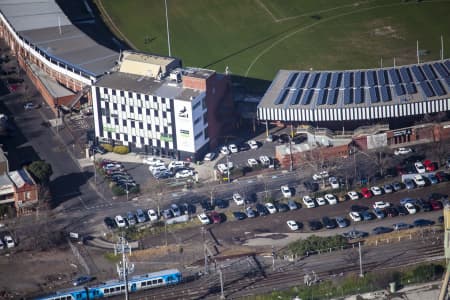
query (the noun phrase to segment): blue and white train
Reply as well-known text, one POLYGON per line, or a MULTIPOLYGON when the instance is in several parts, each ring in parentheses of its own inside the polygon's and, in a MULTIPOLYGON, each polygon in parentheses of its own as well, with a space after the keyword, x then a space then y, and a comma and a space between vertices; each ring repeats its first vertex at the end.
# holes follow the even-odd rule
MULTIPOLYGON (((125 293, 125 281, 112 280, 100 284, 89 287, 79 287, 79 288, 56 292, 48 296, 36 298, 38 300, 87 300, 98 299, 117 295, 125 293)), ((128 281, 128 291, 132 293, 153 288, 177 284, 181 282, 182 278, 181 272, 176 269, 170 269, 157 272, 131 277, 128 281)))

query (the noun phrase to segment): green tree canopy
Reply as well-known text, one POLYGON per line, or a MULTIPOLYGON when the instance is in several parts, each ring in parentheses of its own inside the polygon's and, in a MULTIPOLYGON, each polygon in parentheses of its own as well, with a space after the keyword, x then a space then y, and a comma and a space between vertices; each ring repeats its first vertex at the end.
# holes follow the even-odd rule
POLYGON ((35 179, 39 181, 39 183, 43 184, 47 184, 49 182, 50 178, 53 173, 51 165, 42 160, 38 161, 35 161, 31 163, 28 167, 28 171, 33 175, 35 179))

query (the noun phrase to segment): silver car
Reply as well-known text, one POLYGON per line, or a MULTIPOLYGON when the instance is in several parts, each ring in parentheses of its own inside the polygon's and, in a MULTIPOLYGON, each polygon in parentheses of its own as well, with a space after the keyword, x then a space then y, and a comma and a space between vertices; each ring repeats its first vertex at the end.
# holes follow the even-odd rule
POLYGON ((143 213, 142 209, 137 209, 136 212, 137 221, 138 223, 142 223, 146 221, 146 218, 144 212, 143 213))

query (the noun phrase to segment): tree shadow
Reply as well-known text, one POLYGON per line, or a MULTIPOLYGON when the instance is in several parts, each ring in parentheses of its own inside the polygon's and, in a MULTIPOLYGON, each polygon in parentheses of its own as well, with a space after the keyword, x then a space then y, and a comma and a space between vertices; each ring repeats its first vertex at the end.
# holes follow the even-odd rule
POLYGON ((86 184, 91 177, 93 177, 94 173, 90 171, 83 171, 85 172, 72 173, 60 176, 52 180, 49 185, 50 190, 52 197, 50 203, 50 207, 54 208, 68 200, 81 195, 80 187, 86 184))

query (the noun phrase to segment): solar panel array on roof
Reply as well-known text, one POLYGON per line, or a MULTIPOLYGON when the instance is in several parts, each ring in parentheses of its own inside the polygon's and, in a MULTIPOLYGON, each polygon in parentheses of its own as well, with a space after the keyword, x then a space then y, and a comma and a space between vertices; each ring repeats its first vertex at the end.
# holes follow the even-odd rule
POLYGON ((436 76, 431 68, 431 66, 429 65, 423 65, 422 68, 428 80, 431 80, 436 78, 436 76))
POLYGON ((409 69, 405 67, 403 67, 400 69, 401 79, 402 77, 402 82, 407 83, 411 82, 412 81, 409 69))
POLYGON ((315 90, 309 89, 308 89, 303 95, 301 102, 302 105, 309 105, 311 101, 314 91, 315 90))
POLYGON ((369 92, 371 100, 371 103, 378 103, 380 101, 378 96, 378 92, 376 88, 372 86, 372 87, 369 88, 369 92))
POLYGON ((405 84, 406 88, 408 94, 413 94, 417 93, 417 91, 416 87, 414 83, 409 83, 411 82, 405 84))
POLYGON ((341 83, 342 73, 338 73, 336 72, 332 74, 331 82, 330 87, 334 89, 340 87, 341 83))
POLYGON ((367 71, 367 77, 368 85, 371 86, 375 86, 376 84, 375 71, 367 71))
POLYGON ((354 91, 355 97, 355 104, 360 104, 364 102, 364 89, 360 88, 356 88, 354 91))
POLYGON ((433 64, 433 66, 438 72, 442 77, 446 77, 450 76, 450 74, 449 73, 441 63, 437 63, 433 64))
POLYGON ((448 60, 444 62, 444 63, 447 68, 447 70, 449 70, 450 72, 450 61, 448 60))
POLYGON ((292 86, 294 82, 297 78, 299 74, 298 72, 294 73, 290 73, 287 81, 286 82, 285 88, 288 88, 292 86))
MULTIPOLYGON (((352 104, 353 102, 353 96, 352 89, 347 88, 345 89, 344 90, 344 103, 345 105, 352 104)), ((345 77, 345 74, 344 75, 345 77)))
POLYGON ((388 73, 389 73, 391 81, 392 84, 396 85, 400 83, 400 79, 398 73, 399 72, 395 69, 389 69, 388 73))
POLYGON ((344 79, 344 88, 348 88, 353 86, 353 73, 349 72, 345 72, 343 75, 344 79))
POLYGON ((398 95, 396 96, 401 96, 406 94, 404 93, 406 93, 404 88, 403 85, 399 84, 398 84, 394 86, 396 94, 398 95))
POLYGON ((327 98, 328 90, 326 89, 321 89, 318 94, 317 103, 317 105, 322 105, 326 104, 327 100, 327 98))
POLYGON ((303 92, 303 90, 299 89, 298 89, 292 94, 290 102, 290 105, 298 105, 298 104, 300 101, 301 96, 303 92))
POLYGON ((309 73, 302 72, 300 75, 298 81, 297 79, 297 83, 296 88, 304 88, 308 78, 309 78, 309 73))
POLYGON ((361 87, 363 85, 363 81, 362 74, 364 74, 360 71, 356 71, 358 72, 354 73, 355 79, 355 87, 361 87))
POLYGON ((380 88, 381 94, 381 98, 383 102, 386 102, 391 101, 390 89, 386 86, 381 86, 380 88))
POLYGON ((433 79, 433 80, 430 81, 432 87, 436 95, 439 96, 445 95, 445 93, 439 81, 433 79))
POLYGON ((335 105, 337 102, 337 97, 339 93, 339 90, 337 89, 331 89, 329 92, 327 99, 327 104, 330 105, 335 105))
POLYGON ((378 77, 378 81, 379 85, 383 85, 387 84, 386 76, 385 71, 386 70, 378 70, 377 73, 378 77))
POLYGON ((279 94, 274 103, 276 105, 278 105, 283 104, 289 91, 288 89, 283 89, 279 94))
POLYGON ((327 88, 329 84, 330 73, 326 72, 324 74, 323 72, 320 78, 319 87, 321 89, 327 88))
POLYGON ((414 75, 419 82, 421 82, 425 80, 425 76, 424 78, 422 71, 421 71, 418 66, 412 66, 411 69, 414 75))
POLYGON ((424 81, 423 81, 419 83, 422 89, 422 90, 426 97, 432 97, 434 96, 434 92, 431 89, 428 83, 424 81))
POLYGON ((319 76, 319 73, 314 73, 310 76, 310 80, 308 82, 307 86, 308 90, 310 88, 315 88, 317 84, 319 76))

